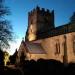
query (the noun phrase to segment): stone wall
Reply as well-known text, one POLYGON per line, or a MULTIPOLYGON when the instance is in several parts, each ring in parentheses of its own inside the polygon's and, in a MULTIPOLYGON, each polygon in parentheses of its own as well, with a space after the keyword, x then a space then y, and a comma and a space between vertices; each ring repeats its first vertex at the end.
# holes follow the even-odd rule
POLYGON ((75 44, 73 43, 75 38, 74 35, 75 37, 75 32, 73 32, 68 34, 67 35, 67 52, 68 58, 68 62, 75 62, 75 51, 74 53, 75 49, 75 44), (74 38, 73 39, 73 37, 74 37, 74 38))
POLYGON ((73 51, 73 40, 72 39, 74 34, 75 36, 75 33, 73 32, 71 33, 61 35, 48 38, 44 39, 43 39, 41 44, 44 49, 47 53, 48 59, 52 59, 59 60, 62 62, 66 62, 64 63, 75 61, 75 57, 73 51))
POLYGON ((37 61, 39 59, 47 59, 47 55, 45 54, 33 54, 27 53, 28 60, 32 60, 33 59, 37 61))

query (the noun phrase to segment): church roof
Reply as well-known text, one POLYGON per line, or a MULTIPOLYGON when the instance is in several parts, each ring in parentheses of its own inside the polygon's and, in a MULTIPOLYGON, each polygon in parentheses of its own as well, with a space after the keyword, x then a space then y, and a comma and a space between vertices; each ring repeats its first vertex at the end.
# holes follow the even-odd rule
POLYGON ((75 23, 69 23, 61 26, 56 27, 53 29, 46 32, 38 33, 37 32, 38 37, 37 35, 37 40, 40 39, 38 40, 50 37, 52 37, 60 35, 69 33, 74 32, 75 32, 75 23))
POLYGON ((32 54, 46 54, 46 53, 42 47, 41 44, 37 43, 27 42, 25 42, 25 45, 27 49, 27 53, 28 52, 32 54))

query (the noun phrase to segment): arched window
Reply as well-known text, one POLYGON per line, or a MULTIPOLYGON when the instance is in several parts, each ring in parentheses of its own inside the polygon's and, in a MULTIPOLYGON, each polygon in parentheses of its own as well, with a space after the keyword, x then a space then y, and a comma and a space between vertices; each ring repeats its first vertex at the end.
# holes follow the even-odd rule
POLYGON ((64 36, 64 42, 63 42, 64 54, 66 54, 67 48, 67 43, 66 42, 67 38, 65 34, 64 36))
POLYGON ((55 47, 56 46, 55 56, 57 54, 60 54, 60 43, 58 43, 60 42, 56 43, 55 47))
POLYGON ((73 36, 73 52, 75 56, 75 36, 73 36))
POLYGON ((67 49, 67 43, 66 39, 67 41, 67 37, 68 36, 64 35, 64 40, 63 45, 64 53, 63 58, 63 62, 66 64, 68 61, 67 49))

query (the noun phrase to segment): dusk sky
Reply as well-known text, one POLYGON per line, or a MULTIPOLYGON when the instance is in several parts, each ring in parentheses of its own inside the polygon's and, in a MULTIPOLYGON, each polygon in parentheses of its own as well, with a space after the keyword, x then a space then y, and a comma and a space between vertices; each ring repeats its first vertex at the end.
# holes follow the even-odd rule
POLYGON ((55 26, 58 26, 68 23, 71 16, 75 10, 75 0, 5 0, 6 6, 8 6, 10 8, 11 14, 12 15, 8 16, 8 18, 11 22, 13 29, 14 32, 17 36, 18 37, 16 42, 14 44, 14 41, 11 45, 11 47, 10 51, 11 49, 10 54, 12 54, 15 50, 15 48, 18 48, 20 44, 23 37, 25 37, 25 33, 27 28, 28 22, 28 12, 35 8, 36 8, 37 5, 42 8, 48 9, 51 10, 49 11, 54 10, 55 16, 55 26))

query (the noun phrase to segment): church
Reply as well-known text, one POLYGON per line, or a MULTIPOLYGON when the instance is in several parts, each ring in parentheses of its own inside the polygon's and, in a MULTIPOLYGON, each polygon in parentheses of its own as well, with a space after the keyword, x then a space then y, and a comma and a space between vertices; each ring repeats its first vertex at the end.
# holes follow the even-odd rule
POLYGON ((67 23, 67 24, 56 27, 55 28, 54 19, 54 10, 51 11, 47 9, 47 10, 43 8, 41 8, 37 6, 37 7, 28 13, 28 25, 25 38, 22 41, 19 48, 17 58, 17 62, 20 62, 20 58, 22 54, 23 55, 25 56, 25 60, 32 60, 32 59, 36 61, 39 59, 52 59, 60 61, 64 63, 75 62, 75 12, 71 18, 71 22, 67 23))

